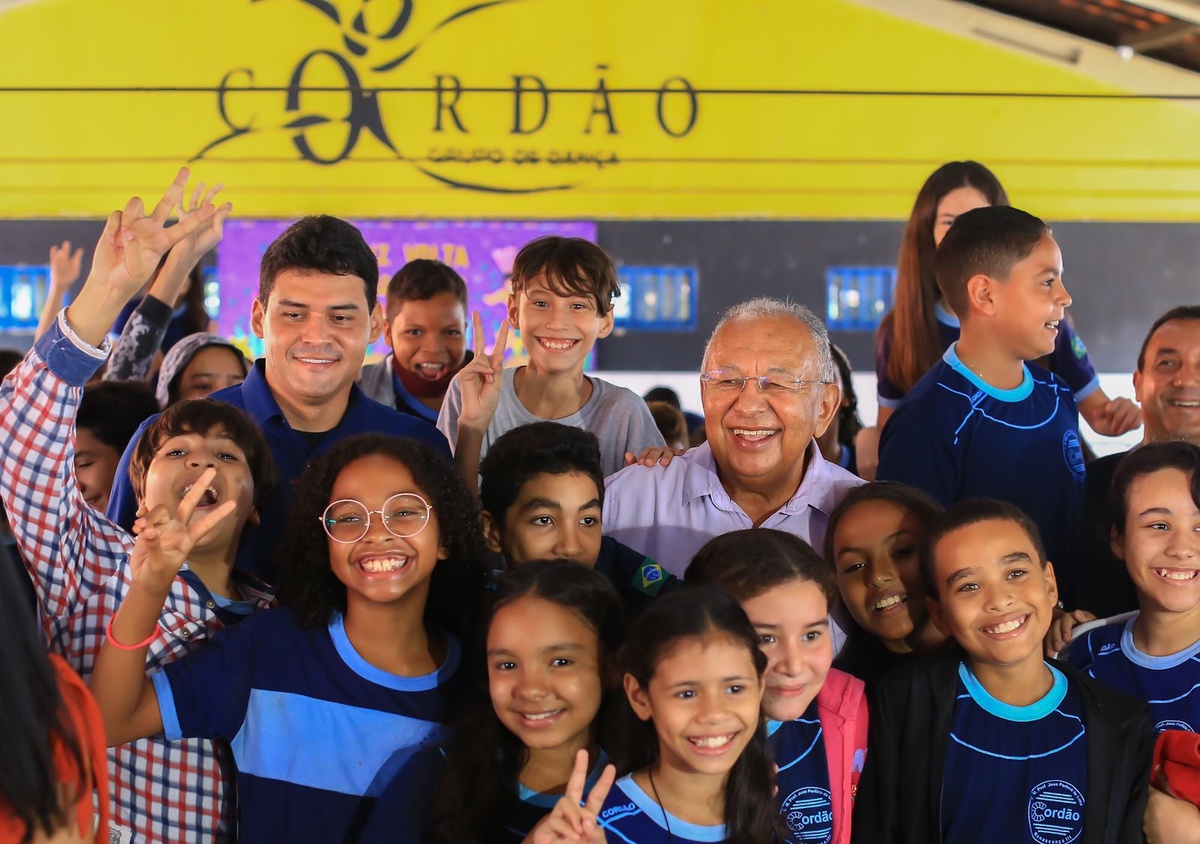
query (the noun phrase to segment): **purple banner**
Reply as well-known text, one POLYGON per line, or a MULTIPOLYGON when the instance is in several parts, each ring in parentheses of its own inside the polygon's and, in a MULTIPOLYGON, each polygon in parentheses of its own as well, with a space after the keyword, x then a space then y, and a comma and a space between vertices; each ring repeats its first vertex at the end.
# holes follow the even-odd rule
MULTIPOLYGON (((390 277, 408 261, 421 257, 441 261, 456 270, 467 282, 470 309, 482 314, 485 337, 490 347, 500 323, 505 319, 511 265, 521 245, 546 233, 579 237, 596 242, 596 224, 589 222, 462 222, 440 221, 414 222, 365 221, 355 223, 375 253, 380 265, 379 295, 382 302, 390 277)), ((227 221, 218 251, 217 272, 221 300, 218 320, 220 333, 235 341, 252 359, 262 355, 263 343, 250 330, 251 305, 257 293, 260 259, 271 242, 289 226, 291 221, 240 221, 227 221)), ((515 332, 509 338, 508 362, 524 359, 524 350, 515 332)), ((388 353, 383 337, 368 351, 368 357, 388 353)))

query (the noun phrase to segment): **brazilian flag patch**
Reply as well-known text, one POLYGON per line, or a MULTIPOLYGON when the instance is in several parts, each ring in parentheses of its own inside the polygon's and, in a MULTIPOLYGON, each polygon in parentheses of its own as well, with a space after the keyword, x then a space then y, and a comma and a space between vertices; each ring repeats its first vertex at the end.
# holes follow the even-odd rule
POLYGON ((1072 338, 1072 351, 1076 358, 1080 360, 1084 359, 1088 353, 1085 345, 1081 338, 1077 335, 1072 338))
POLYGON ((633 586, 643 592, 655 596, 659 593, 666 579, 665 574, 661 566, 647 557, 635 575, 633 586))

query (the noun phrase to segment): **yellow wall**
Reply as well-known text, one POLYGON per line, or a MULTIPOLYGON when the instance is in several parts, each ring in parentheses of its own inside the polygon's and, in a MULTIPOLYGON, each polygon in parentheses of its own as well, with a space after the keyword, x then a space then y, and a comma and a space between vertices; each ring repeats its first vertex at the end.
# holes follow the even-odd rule
MULTIPOLYGON (((897 218, 905 216, 922 179, 943 160, 972 156, 993 166, 1017 201, 1049 219, 1200 220, 1200 172, 1195 161, 1200 114, 1180 104, 1155 101, 853 95, 812 91, 1022 91, 1104 93, 1116 90, 1043 61, 837 0, 502 0, 486 5, 474 0, 330 0, 339 22, 302 0, 36 0, 0 14, 0 218, 100 215, 132 188, 149 193, 168 180, 176 165, 191 159, 198 178, 224 181, 239 216, 290 217, 314 210, 355 217, 608 218, 897 218), (553 90, 544 126, 526 134, 513 133, 514 75, 536 76, 553 90), (437 131, 437 77, 450 100, 455 76, 465 88, 456 104, 462 132, 445 109, 437 131), (287 88, 308 56, 299 84, 336 89, 302 92, 289 109, 287 88), (350 96, 345 68, 364 86, 403 89, 350 96), (662 85, 696 90, 663 98, 665 128, 656 115, 662 85), (311 156, 337 163, 306 161, 297 144, 308 144, 311 156), (486 7, 446 22, 456 11, 479 4, 486 7), (22 92, 21 86, 66 90, 22 92)), ((523 100, 525 129, 540 121, 541 97, 528 93, 523 100)))

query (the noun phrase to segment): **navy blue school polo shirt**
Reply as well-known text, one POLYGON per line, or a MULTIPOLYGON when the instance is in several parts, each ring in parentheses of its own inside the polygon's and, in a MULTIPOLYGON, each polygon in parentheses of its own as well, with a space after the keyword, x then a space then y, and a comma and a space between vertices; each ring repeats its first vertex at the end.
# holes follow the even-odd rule
POLYGON ((877 479, 900 481, 927 491, 945 506, 970 498, 991 498, 1009 502, 1025 511, 1039 528, 1049 560, 1053 563, 1061 596, 1069 609, 1077 606, 1078 568, 1085 472, 1078 427, 1078 411, 1072 392, 1062 379, 1035 365, 1025 365, 1023 383, 1012 390, 1000 390, 987 384, 958 360, 954 343, 935 366, 909 392, 883 428, 877 479))
MULTIPOLYGON (((280 480, 277 492, 261 509, 259 526, 246 524, 238 549, 236 566, 272 584, 278 585, 278 572, 272 557, 284 533, 287 510, 293 496, 293 487, 310 461, 326 453, 338 441, 363 433, 380 433, 410 438, 429 446, 450 461, 451 454, 444 436, 432 425, 370 399, 356 385, 352 385, 346 411, 338 424, 312 446, 305 435, 292 429, 267 385, 263 359, 258 359, 242 384, 214 392, 210 397, 240 409, 259 425, 276 464, 280 480)), ((129 467, 133 452, 145 429, 156 419, 156 414, 141 425, 123 454, 117 469, 107 513, 110 519, 127 530, 132 527, 138 506, 129 478, 129 467)))

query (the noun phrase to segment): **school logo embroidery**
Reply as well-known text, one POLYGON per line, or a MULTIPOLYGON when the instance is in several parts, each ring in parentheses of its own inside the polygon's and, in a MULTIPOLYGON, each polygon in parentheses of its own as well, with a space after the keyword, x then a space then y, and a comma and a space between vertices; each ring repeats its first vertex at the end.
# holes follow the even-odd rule
POLYGON ((1029 827, 1032 838, 1039 844, 1068 844, 1077 840, 1082 832, 1084 799, 1079 790, 1069 783, 1059 780, 1050 780, 1039 784, 1031 790, 1028 808, 1029 827))
POLYGON ((832 821, 833 817, 831 793, 826 789, 811 786, 801 788, 791 793, 783 803, 783 812, 788 830, 796 840, 802 841, 806 844, 830 844, 832 837, 832 821))
POLYGON ((1099 653, 1102 655, 1115 651, 1119 646, 1115 643, 1111 643, 1101 646, 1099 653))
POLYGON ((1083 480, 1085 475, 1085 468, 1082 449, 1078 435, 1075 430, 1068 430, 1063 434, 1062 445, 1063 454, 1066 464, 1071 470, 1077 480, 1083 480))
POLYGON ((1154 729, 1155 733, 1161 733, 1167 730, 1178 730, 1190 732, 1197 732, 1188 723, 1173 719, 1168 719, 1155 724, 1154 729))

